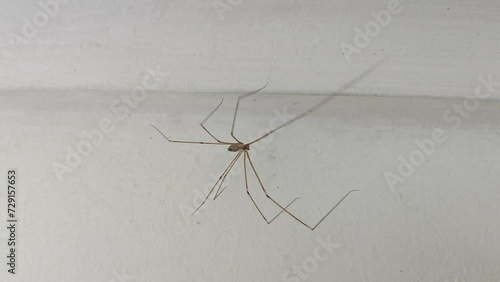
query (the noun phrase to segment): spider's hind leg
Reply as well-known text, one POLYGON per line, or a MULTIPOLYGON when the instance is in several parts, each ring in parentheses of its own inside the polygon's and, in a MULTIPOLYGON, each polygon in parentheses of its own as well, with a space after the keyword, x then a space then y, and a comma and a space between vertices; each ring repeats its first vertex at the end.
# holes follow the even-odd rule
POLYGON ((268 194, 255 168, 253 163, 250 158, 247 151, 245 157, 245 161, 247 158, 253 171, 260 185, 266 196, 270 200, 293 218, 303 225, 312 230, 313 230, 322 222, 349 194, 359 190, 352 190, 345 194, 343 198, 335 204, 333 208, 331 209, 313 226, 308 225, 296 216, 290 212, 273 198, 268 194))
POLYGON ((268 220, 259 207, 250 193, 248 187, 248 186, 247 165, 246 167, 247 160, 247 156, 248 152, 246 151, 245 150, 244 160, 244 164, 245 182, 247 195, 249 196, 252 202, 262 217, 266 222, 268 224, 272 223, 276 218, 284 212, 290 213, 286 210, 290 205, 292 205, 297 199, 301 199, 300 198, 296 198, 294 199, 286 206, 284 208, 280 206, 282 210, 275 216, 270 220, 268 220))

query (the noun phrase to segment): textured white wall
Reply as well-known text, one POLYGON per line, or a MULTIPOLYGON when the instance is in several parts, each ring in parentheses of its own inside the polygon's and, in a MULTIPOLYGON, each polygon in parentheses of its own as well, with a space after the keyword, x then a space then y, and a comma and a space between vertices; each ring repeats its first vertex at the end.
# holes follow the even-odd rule
MULTIPOLYGON (((18 274, 7 274, 7 228, 0 228, 0 281, 79 281, 126 282, 145 281, 430 281, 434 282, 499 281, 500 155, 500 85, 484 83, 490 78, 499 82, 500 10, 498 1, 401 1, 402 11, 391 16, 391 22, 348 62, 339 47, 343 43, 354 44, 355 30, 373 22, 371 11, 387 9, 389 1, 240 1, 220 18, 214 6, 214 1, 68 1, 36 32, 23 36, 24 19, 43 18, 42 8, 34 1, 3 1, 0 11, 0 176, 10 168, 18 168, 18 274), (323 97, 286 93, 321 94, 332 92, 386 55, 392 59, 347 93, 367 95, 338 97, 318 111, 252 147, 254 161, 268 190, 282 203, 301 196, 291 209, 308 223, 316 221, 351 188, 361 191, 350 196, 312 233, 285 214, 268 226, 262 219, 246 194, 241 164, 228 179, 226 192, 191 218, 188 214, 234 155, 222 147, 170 144, 148 125, 155 124, 169 136, 184 139, 209 139, 198 124, 224 96, 225 102, 206 127, 227 140, 236 95, 262 86, 271 75, 267 92, 274 95, 259 94, 243 102, 235 132, 246 142, 279 123, 284 113, 299 114, 323 97), (112 127, 73 167, 67 161, 68 152, 76 149, 105 124, 112 127), (144 96, 132 96, 145 85, 151 86, 144 96), (412 158, 416 166, 403 164, 412 158), (62 172, 60 165, 68 165, 68 171, 62 172)), ((268 216, 278 210, 265 199, 253 178, 249 187, 268 216)), ((5 210, 6 192, 3 182, 0 194, 0 210, 5 210)), ((0 227, 7 221, 1 212, 0 227)))
MULTIPOLYGON (((13 167, 19 170, 19 224, 18 275, 9 275, 3 262, 0 268, 0 281, 128 281, 339 281, 498 281, 500 213, 499 208, 500 103, 485 103, 455 130, 456 122, 444 122, 441 115, 463 100, 357 97, 339 98, 320 111, 252 147, 255 163, 269 192, 284 204, 295 197, 302 197, 292 207, 293 212, 309 223, 315 222, 350 189, 357 188, 361 191, 351 195, 313 233, 285 215, 269 226, 264 222, 246 195, 241 164, 228 179, 226 191, 194 216, 188 216, 234 155, 223 146, 169 144, 148 125, 154 123, 171 137, 209 140, 198 124, 221 98, 205 94, 176 96, 152 94, 124 120, 105 107, 91 107, 99 97, 75 93, 72 100, 64 99, 65 95, 40 92, 38 99, 28 95, 0 98, 0 171, 13 167), (115 128, 59 180, 53 166, 55 161, 66 165, 66 156, 86 140, 81 131, 95 130, 104 119, 111 120, 115 128), (384 176, 388 171, 399 176, 400 161, 422 153, 415 142, 430 141, 436 128, 441 128, 447 138, 409 174, 391 188, 384 176), (319 241, 331 241, 334 245, 325 251, 319 241), (299 279, 299 269, 308 280, 299 279)), ((247 142, 275 119, 274 110, 300 113, 318 97, 274 96, 261 95, 243 103, 235 133, 247 142)), ((228 139, 234 98, 226 94, 225 104, 206 126, 224 140, 228 139)), ((253 178, 249 188, 267 215, 274 215, 278 210, 264 198, 253 178)), ((0 260, 5 260, 7 231, 3 227, 0 232, 0 260)), ((109 105, 124 94, 114 92, 103 96, 109 105)), ((6 191, 0 192, 0 203, 4 209, 6 191)), ((1 213, 0 222, 5 223, 5 213, 1 213)))
MULTIPOLYGON (((48 18, 46 25, 41 14, 44 10, 34 1, 10 1, 3 4, 0 13, 0 72, 2 76, 0 88, 7 89, 27 88, 86 89, 128 89, 136 85, 138 78, 146 67, 158 65, 170 73, 170 82, 162 87, 166 90, 196 92, 242 92, 260 87, 266 82, 271 61, 273 65, 268 92, 293 93, 328 93, 384 55, 390 56, 393 62, 373 78, 370 86, 358 89, 363 94, 414 96, 472 96, 478 72, 499 73, 500 47, 500 6, 496 0, 462 1, 401 1, 399 13, 393 14, 389 23, 348 63, 339 45, 344 42, 355 46, 356 27, 364 30, 366 25, 373 21, 372 11, 388 10, 389 0, 365 1, 225 1, 69 1, 59 4, 58 12, 48 18), (218 13, 214 3, 236 3, 227 11, 218 13), (42 26, 26 34, 28 23, 36 17, 42 26)), ((40 0, 44 4, 53 0, 40 0)))

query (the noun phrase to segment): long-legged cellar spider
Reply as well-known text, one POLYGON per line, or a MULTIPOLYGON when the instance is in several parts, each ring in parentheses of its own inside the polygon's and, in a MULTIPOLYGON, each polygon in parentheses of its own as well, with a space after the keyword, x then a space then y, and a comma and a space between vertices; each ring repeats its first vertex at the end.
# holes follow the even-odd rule
POLYGON ((351 193, 358 190, 354 189, 349 191, 313 226, 309 225, 287 210, 287 209, 297 198, 285 206, 282 205, 269 195, 252 161, 248 152, 251 145, 265 138, 280 129, 285 127, 314 112, 344 91, 352 87, 376 70, 385 59, 377 63, 357 76, 334 93, 329 95, 309 109, 252 141, 246 143, 239 140, 234 134, 234 129, 240 101, 249 96, 258 93, 267 86, 267 82, 261 89, 239 96, 236 105, 233 117, 231 131, 231 136, 237 142, 231 142, 221 141, 210 132, 204 125, 207 120, 214 114, 221 105, 223 101, 199 124, 216 142, 173 140, 169 138, 155 126, 151 125, 168 141, 174 143, 199 144, 206 145, 224 145, 229 146, 228 151, 237 153, 212 188, 203 201, 193 213, 193 214, 200 209, 210 196, 218 185, 218 188, 213 198, 216 199, 224 189, 220 190, 226 177, 243 154, 243 162, 246 191, 252 202, 265 221, 269 224, 278 216, 283 212, 285 212, 306 227, 313 230, 351 193), (248 187, 248 167, 250 167, 266 197, 269 199, 281 209, 280 213, 270 220, 265 216, 250 193, 248 187))

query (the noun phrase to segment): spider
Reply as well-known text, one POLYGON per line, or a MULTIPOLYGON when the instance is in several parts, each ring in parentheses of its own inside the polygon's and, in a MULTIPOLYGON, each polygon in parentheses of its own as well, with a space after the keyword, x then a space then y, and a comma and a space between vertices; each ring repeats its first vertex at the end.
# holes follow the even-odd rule
POLYGON ((221 141, 210 132, 204 125, 207 120, 214 114, 223 103, 223 98, 219 105, 199 124, 216 142, 195 141, 175 140, 169 138, 161 131, 156 126, 152 125, 168 142, 175 143, 193 144, 214 145, 223 145, 228 146, 228 151, 237 153, 236 155, 220 176, 203 201, 193 213, 196 213, 205 203, 218 185, 217 190, 214 195, 214 200, 223 192, 225 188, 221 190, 222 185, 226 177, 243 154, 243 162, 246 192, 262 217, 269 224, 273 222, 281 213, 285 212, 300 223, 311 230, 315 230, 335 208, 351 193, 359 190, 355 189, 348 191, 320 220, 314 225, 309 225, 286 209, 298 198, 296 198, 287 205, 284 206, 274 199, 267 191, 262 181, 248 152, 253 144, 265 138, 280 129, 293 123, 309 114, 314 112, 348 89, 358 83, 377 69, 384 60, 377 63, 357 76, 334 93, 326 97, 309 109, 250 142, 242 142, 234 135, 234 129, 240 101, 245 98, 261 91, 269 84, 267 83, 262 87, 252 92, 239 96, 235 108, 232 122, 231 135, 236 142, 221 141), (279 214, 269 220, 263 213, 255 201, 248 189, 248 171, 251 169, 266 197, 281 209, 279 214))

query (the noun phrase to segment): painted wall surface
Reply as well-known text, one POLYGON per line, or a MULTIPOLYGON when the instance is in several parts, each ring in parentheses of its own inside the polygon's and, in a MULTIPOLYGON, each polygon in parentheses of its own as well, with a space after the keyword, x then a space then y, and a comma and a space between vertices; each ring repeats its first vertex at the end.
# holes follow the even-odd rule
POLYGON ((364 1, 255 1, 233 0, 189 1, 99 1, 41 0, 38 5, 36 1, 4 1, 0 14, 0 68, 2 89, 128 89, 136 85, 141 74, 148 67, 160 66, 171 74, 168 83, 161 89, 179 92, 207 92, 240 93, 261 87, 269 79, 268 93, 289 93, 322 94, 329 93, 382 56, 389 56, 393 63, 374 77, 370 85, 359 89, 360 94, 372 95, 471 97, 473 92, 478 73, 499 73, 500 49, 500 6, 496 0, 462 1, 402 1, 388 0, 364 1))
MULTIPOLYGON (((500 64, 500 4, 496 1, 296 1, 59 1, 3 1, 0 14, 0 191, 0 281, 100 281, 104 282, 161 281, 430 281, 435 282, 500 281, 500 244, 500 64), (182 140, 214 141, 198 124, 224 99, 222 105, 205 125, 216 138, 233 142, 230 133, 237 96, 270 84, 262 91, 241 101, 234 134, 246 143, 308 110, 385 58, 389 58, 363 78, 314 112, 252 145, 249 154, 267 192, 284 206, 298 197, 288 210, 312 226, 348 192, 357 188, 312 232, 284 213, 267 225, 246 193, 244 160, 240 158, 223 184, 224 192, 191 216, 235 155, 225 145, 170 144, 149 124, 154 124, 169 137, 182 140), (8 228, 8 171, 16 169, 15 233, 8 228), (16 244, 14 252, 8 244, 14 237, 16 244)), ((281 211, 265 195, 247 163, 248 189, 265 216, 272 217, 281 211)))

